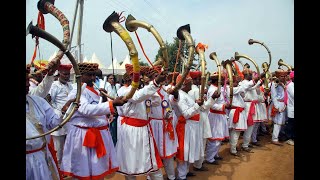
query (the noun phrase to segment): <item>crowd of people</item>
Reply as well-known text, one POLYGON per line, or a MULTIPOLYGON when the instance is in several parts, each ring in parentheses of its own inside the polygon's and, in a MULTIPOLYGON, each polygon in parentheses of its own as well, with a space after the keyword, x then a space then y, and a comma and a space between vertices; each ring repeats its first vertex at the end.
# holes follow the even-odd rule
MULTIPOLYGON (((262 133, 271 135, 270 141, 277 146, 282 146, 284 142, 294 146, 294 71, 276 70, 268 80, 264 73, 258 74, 247 67, 230 78, 223 69, 220 82, 218 72, 211 73, 206 85, 203 99, 200 92, 201 86, 201 72, 191 70, 184 80, 181 74, 164 69, 160 66, 148 67, 141 67, 139 88, 130 99, 123 98, 131 89, 132 73, 132 65, 126 63, 126 71, 121 84, 116 83, 116 76, 112 74, 104 76, 97 63, 78 63, 81 76, 82 89, 79 104, 70 120, 63 127, 47 136, 26 141, 26 179, 30 180, 41 179, 62 179, 67 176, 76 179, 101 179, 113 173, 122 173, 126 179, 134 179, 138 176, 146 175, 150 179, 164 179, 161 168, 163 167, 168 179, 185 179, 196 174, 189 172, 191 163, 193 171, 209 171, 205 164, 216 165, 224 159, 219 154, 222 141, 229 144, 231 156, 242 156, 242 153, 251 152, 255 146, 263 146, 258 141, 257 134, 262 133), (179 82, 183 84, 180 89, 175 89, 175 85, 179 82), (230 86, 233 86, 233 93, 230 100, 230 86), (238 142, 240 136, 243 136, 243 144, 238 142), (233 84, 229 83, 232 77, 233 84), (175 170, 175 160, 177 175, 175 170)), ((57 126, 61 123, 66 112, 75 99, 77 91, 77 85, 70 82, 70 76, 71 64, 61 64, 60 61, 52 60, 44 70, 38 69, 34 73, 27 64, 26 73, 26 138, 42 134, 57 126)), ((60 52, 56 58, 61 59, 64 53, 60 52)))

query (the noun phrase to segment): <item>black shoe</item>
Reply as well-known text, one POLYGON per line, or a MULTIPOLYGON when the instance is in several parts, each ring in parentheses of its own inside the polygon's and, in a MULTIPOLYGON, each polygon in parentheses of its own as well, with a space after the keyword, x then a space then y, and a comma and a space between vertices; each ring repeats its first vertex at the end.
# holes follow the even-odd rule
POLYGON ((249 148, 253 148, 254 146, 251 144, 248 145, 249 148))
POLYGON ((223 158, 219 156, 213 158, 216 160, 223 160, 223 158))
POLYGON ((255 146, 262 146, 260 143, 256 142, 252 142, 251 144, 255 146))
POLYGON ((193 167, 193 170, 196 171, 208 171, 210 170, 206 167, 203 166, 200 168, 193 167))
POLYGON ((190 172, 188 172, 186 176, 188 177, 195 176, 196 176, 194 173, 190 172))
POLYGON ((205 162, 208 164, 214 165, 218 165, 220 164, 216 161, 211 162, 207 161, 205 162))

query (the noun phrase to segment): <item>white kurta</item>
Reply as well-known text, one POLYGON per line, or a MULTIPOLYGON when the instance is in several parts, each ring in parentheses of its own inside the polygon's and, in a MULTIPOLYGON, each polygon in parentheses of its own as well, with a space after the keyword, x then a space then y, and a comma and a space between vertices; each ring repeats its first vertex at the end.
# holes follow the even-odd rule
POLYGON ((287 86, 288 99, 287 106, 287 116, 290 118, 294 118, 294 82, 290 82, 287 86))
MULTIPOLYGON (((246 109, 247 117, 249 116, 250 108, 252 101, 258 101, 258 96, 256 90, 257 86, 258 88, 262 82, 261 80, 257 82, 254 86, 250 87, 247 86, 251 86, 250 83, 252 80, 251 81, 244 79, 243 81, 239 82, 239 85, 243 86, 247 89, 244 94, 243 100, 245 101, 246 105, 246 109)), ((255 114, 252 115, 253 122, 261 122, 258 115, 257 105, 255 103, 254 107, 255 111, 255 114)))
POLYGON ((173 107, 174 107, 175 111, 177 117, 183 116, 186 120, 184 138, 184 161, 191 163, 193 163, 201 158, 201 149, 203 146, 202 135, 200 129, 200 122, 198 121, 191 120, 190 118, 195 115, 200 113, 200 106, 185 92, 181 90, 179 90, 179 97, 177 101, 173 100, 173 98, 171 98, 171 102, 173 107))
MULTIPOLYGON (((224 140, 224 139, 229 137, 229 132, 228 125, 227 116, 225 112, 225 104, 226 104, 223 93, 224 89, 225 88, 221 87, 221 93, 219 98, 217 98, 213 105, 210 107, 210 111, 208 115, 209 120, 212 134, 212 137, 208 139, 213 140, 224 140), (225 114, 221 114, 210 112, 214 110, 217 111, 218 111, 225 114)), ((207 93, 207 97, 208 97, 212 96, 214 92, 218 89, 218 87, 214 85, 210 85, 210 86, 207 93)))
MULTIPOLYGON (((107 120, 106 115, 111 113, 112 109, 110 106, 108 101, 103 103, 98 104, 100 96, 91 91, 88 87, 83 89, 80 99, 80 107, 74 114, 69 122, 69 130, 66 139, 61 166, 61 170, 64 174, 79 178, 79 177, 86 178, 92 176, 101 178, 118 170, 119 165, 116 158, 116 154, 110 131, 106 129, 98 130, 101 135, 106 152, 104 156, 98 158, 96 148, 87 147, 83 145, 86 134, 92 128, 106 127, 109 124, 107 120)), ((74 88, 67 97, 69 99, 75 98, 77 88, 74 88)), ((99 140, 98 136, 95 137, 99 140)))
POLYGON ((285 123, 286 117, 286 106, 284 102, 284 92, 285 94, 283 87, 279 85, 277 85, 277 88, 275 83, 273 83, 271 87, 271 94, 272 102, 274 106, 278 111, 274 117, 272 117, 274 123, 279 124, 277 125, 282 125, 285 123))
POLYGON ((54 77, 53 75, 51 76, 46 75, 41 82, 37 86, 33 88, 29 88, 29 93, 30 95, 34 95, 44 98, 48 95, 52 84, 54 81, 54 77))
POLYGON ((168 102, 168 109, 172 110, 171 104, 169 100, 169 96, 162 87, 160 90, 158 90, 156 94, 151 97, 151 101, 159 101, 158 105, 156 106, 152 106, 150 115, 152 119, 150 123, 152 128, 152 130, 157 146, 158 150, 160 154, 161 158, 169 158, 173 157, 176 153, 177 151, 178 141, 176 132, 175 128, 173 124, 173 117, 172 112, 167 115, 167 118, 166 116, 167 112, 166 109, 161 106, 161 102, 164 100, 168 102), (168 131, 166 131, 166 129, 169 123, 172 125, 173 134, 174 139, 170 139, 170 135, 168 131), (170 122, 168 122, 168 118, 169 120, 170 122))
MULTIPOLYGON (((117 109, 118 114, 117 121, 117 139, 119 139, 121 128, 121 120, 124 116, 123 111, 123 106, 118 106, 116 107, 117 109)), ((119 97, 124 96, 131 90, 131 85, 129 86, 123 85, 125 86, 120 87, 120 88, 117 92, 117 93, 119 97)))
MULTIPOLYGON (((69 94, 72 89, 72 87, 71 83, 62 84, 60 81, 54 81, 49 92, 49 93, 51 97, 51 104, 54 109, 55 113, 60 116, 62 116, 61 110, 63 106, 64 106, 68 99, 67 99, 69 94)), ((60 129, 52 133, 51 134, 55 136, 67 135, 67 129, 68 123, 65 125, 60 129)))
MULTIPOLYGON (((158 152, 155 146, 152 134, 150 128, 149 124, 141 127, 137 127, 124 123, 121 126, 120 137, 119 135, 118 140, 116 146, 117 156, 119 163, 120 167, 119 172, 128 175, 140 175, 149 173, 151 171, 155 171, 162 167, 162 163, 157 164, 156 157, 156 150, 158 154, 158 152)), ((148 99, 160 88, 156 86, 151 81, 148 85, 141 89, 136 91, 133 97, 129 99, 127 103, 123 105, 122 111, 124 116, 131 118, 140 119, 137 121, 147 121, 151 115, 147 114, 145 102, 148 99)), ((161 162, 160 156, 158 157, 161 162)))
MULTIPOLYGON (((45 146, 46 154, 42 151, 38 151, 33 153, 26 154, 26 180, 38 180, 47 179, 51 180, 52 176, 47 163, 51 161, 56 175, 58 175, 59 178, 57 165, 55 164, 50 152, 48 148, 48 143, 50 139, 50 135, 46 135, 46 143, 43 138, 39 138, 28 140, 26 142, 26 151, 30 151, 38 149, 42 147, 45 142, 45 146), (48 159, 46 161, 46 155, 48 159)), ((34 111, 34 116, 42 126, 45 133, 50 129, 54 128, 60 123, 62 119, 57 116, 54 112, 51 106, 44 99, 37 96, 27 95, 27 101, 33 103, 33 110, 30 109, 30 103, 26 103, 26 113, 34 111)), ((27 115, 26 126, 26 137, 32 137, 36 136, 40 134, 35 126, 32 122, 27 115)))
MULTIPOLYGON (((242 95, 241 97, 241 93, 245 93, 246 89, 244 86, 239 85, 238 87, 233 87, 233 95, 232 106, 235 107, 240 107, 245 109, 239 114, 239 119, 237 123, 234 123, 233 121, 236 110, 237 109, 231 109, 229 113, 229 128, 232 128, 237 131, 245 131, 247 128, 247 115, 245 107, 246 107, 246 103, 244 101, 242 95)), ((228 85, 227 91, 228 97, 229 97, 230 92, 230 88, 228 85)), ((252 82, 251 82, 252 84, 254 83, 252 82)))

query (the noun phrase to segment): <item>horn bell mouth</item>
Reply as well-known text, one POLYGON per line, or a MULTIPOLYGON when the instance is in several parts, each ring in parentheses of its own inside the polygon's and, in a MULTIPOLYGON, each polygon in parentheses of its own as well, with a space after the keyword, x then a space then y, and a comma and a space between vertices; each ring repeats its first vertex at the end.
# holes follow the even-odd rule
POLYGON ((119 17, 120 17, 114 10, 113 13, 105 20, 103 24, 103 28, 105 31, 110 33, 111 32, 115 29, 114 28, 111 23, 114 22, 119 22, 119 17))
POLYGON ((126 19, 125 24, 126 29, 131 32, 133 32, 137 30, 139 28, 131 25, 129 25, 129 23, 130 21, 135 20, 137 20, 130 14, 129 14, 126 19))
POLYGON ((45 3, 48 2, 54 5, 54 1, 56 0, 39 0, 37 4, 37 7, 40 12, 44 14, 48 14, 49 13, 45 8, 45 3))
POLYGON ((182 26, 178 28, 177 33, 177 37, 181 40, 185 40, 184 36, 183 35, 183 30, 185 30, 189 32, 190 33, 191 33, 190 28, 190 24, 189 24, 182 26))
POLYGON ((251 45, 255 42, 254 41, 253 39, 249 39, 248 42, 249 45, 251 45))

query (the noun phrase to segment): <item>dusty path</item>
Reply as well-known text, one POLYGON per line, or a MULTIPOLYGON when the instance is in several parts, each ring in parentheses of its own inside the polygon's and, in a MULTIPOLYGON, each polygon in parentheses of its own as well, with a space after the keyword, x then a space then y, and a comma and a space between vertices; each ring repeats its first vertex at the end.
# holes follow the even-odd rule
MULTIPOLYGON (((260 143, 264 146, 252 148, 254 153, 248 153, 243 151, 239 151, 245 156, 241 157, 234 157, 229 154, 229 144, 225 143, 221 147, 219 155, 224 158, 219 165, 214 165, 204 164, 204 166, 209 168, 209 171, 205 172, 197 172, 193 171, 191 166, 190 170, 197 175, 193 177, 188 177, 188 180, 204 179, 213 180, 294 180, 294 147, 283 142, 283 146, 277 146, 270 143, 271 136, 258 136, 261 140, 260 143)), ((121 180, 125 180, 124 176, 120 174, 115 174, 104 179, 121 180)), ((145 176, 141 176, 136 179, 139 180, 144 180, 147 178, 145 176)), ((239 141, 242 142, 242 139, 239 141)), ((166 174, 165 177, 166 180, 166 174)))

